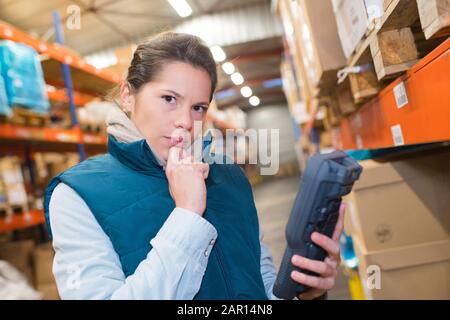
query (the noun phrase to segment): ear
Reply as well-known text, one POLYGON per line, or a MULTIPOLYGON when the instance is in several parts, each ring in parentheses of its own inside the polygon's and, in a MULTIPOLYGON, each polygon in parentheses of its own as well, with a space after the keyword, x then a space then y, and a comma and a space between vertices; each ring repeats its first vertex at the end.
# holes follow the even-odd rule
POLYGON ((125 81, 120 85, 120 94, 121 106, 124 112, 128 114, 131 114, 134 109, 134 96, 131 92, 129 84, 125 81))

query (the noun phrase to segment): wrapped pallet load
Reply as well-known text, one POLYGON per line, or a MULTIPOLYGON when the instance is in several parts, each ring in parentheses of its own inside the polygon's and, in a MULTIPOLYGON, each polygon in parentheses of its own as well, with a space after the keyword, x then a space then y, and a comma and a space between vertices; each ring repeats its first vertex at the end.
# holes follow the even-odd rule
POLYGON ((6 116, 10 116, 11 112, 8 102, 5 86, 3 78, 1 75, 2 75, 2 71, 1 64, 0 65, 0 115, 6 116))
POLYGON ((30 109, 35 112, 40 113, 47 113, 49 110, 49 103, 46 91, 42 68, 39 60, 38 53, 32 48, 26 45, 20 43, 16 43, 8 40, 0 41, 0 65, 1 75, 5 83, 6 91, 8 99, 8 104, 11 106, 18 105, 30 109))

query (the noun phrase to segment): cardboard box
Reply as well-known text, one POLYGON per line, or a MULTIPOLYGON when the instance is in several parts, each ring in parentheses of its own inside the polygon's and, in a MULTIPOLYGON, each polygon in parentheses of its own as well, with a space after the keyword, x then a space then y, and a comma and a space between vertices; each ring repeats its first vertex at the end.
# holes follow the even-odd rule
POLYGON ((361 162, 364 170, 359 180, 355 183, 352 193, 343 200, 347 203, 347 225, 351 222, 351 233, 359 238, 367 251, 381 250, 423 243, 450 239, 450 152, 446 151, 385 163, 381 163, 370 160, 361 162))
POLYGON ((332 141, 331 132, 329 131, 324 131, 320 133, 320 147, 323 148, 328 148, 332 146, 332 141))
POLYGON ((34 275, 36 289, 42 285, 46 285, 53 284, 56 282, 55 281, 52 270, 54 254, 54 251, 51 243, 42 245, 36 247, 33 253, 34 269, 34 275))
POLYGON ((60 298, 57 287, 55 283, 52 283, 48 284, 42 284, 38 286, 37 287, 36 289, 41 293, 43 301, 44 300, 60 300, 60 298))
POLYGON ((8 262, 24 274, 30 284, 33 284, 32 259, 32 255, 35 245, 34 241, 29 240, 22 241, 8 242, 0 244, 0 260, 4 260, 8 262))
POLYGON ((18 157, 5 157, 0 159, 0 178, 3 183, 3 187, 5 191, 7 203, 10 205, 18 205, 27 206, 27 196, 25 188, 23 175, 22 173, 20 161, 18 157))
POLYGON ((384 0, 384 11, 386 11, 388 7, 389 7, 393 0, 384 0))
POLYGON ((417 2, 422 29, 423 29, 426 39, 435 38, 443 36, 450 34, 450 0, 418 0, 417 2))
POLYGON ((346 63, 346 60, 340 42, 335 18, 332 6, 329 1, 320 1, 298 0, 291 3, 294 20, 294 27, 298 28, 296 34, 301 53, 301 57, 306 69, 306 73, 313 87, 319 87, 321 88, 333 86, 336 82, 336 71, 344 67, 346 63))
POLYGON ((128 69, 132 60, 134 52, 137 46, 133 45, 132 46, 128 46, 119 48, 115 50, 115 55, 117 60, 115 64, 106 68, 106 70, 108 70, 118 75, 122 78, 125 79, 127 75, 128 69))
POLYGON ((355 103, 350 86, 350 80, 346 80, 336 88, 336 92, 335 97, 338 105, 339 111, 340 114, 347 115, 352 113, 356 111, 357 110, 357 106, 355 103))
POLYGON ((381 300, 400 299, 404 300, 409 299, 450 299, 450 240, 445 241, 433 242, 379 251, 374 251, 370 252, 366 250, 358 237, 353 237, 353 243, 356 254, 359 260, 359 271, 366 298, 381 300))
POLYGON ((41 185, 45 186, 49 183, 50 179, 62 172, 79 163, 79 155, 76 153, 53 153, 48 152, 44 153, 35 153, 34 158, 35 162, 38 181, 41 185))
POLYGON ((369 21, 368 19, 365 5, 363 1, 332 0, 333 7, 336 19, 338 32, 340 39, 343 51, 346 57, 349 58, 351 54, 355 51, 357 45, 364 36, 369 25, 369 21))

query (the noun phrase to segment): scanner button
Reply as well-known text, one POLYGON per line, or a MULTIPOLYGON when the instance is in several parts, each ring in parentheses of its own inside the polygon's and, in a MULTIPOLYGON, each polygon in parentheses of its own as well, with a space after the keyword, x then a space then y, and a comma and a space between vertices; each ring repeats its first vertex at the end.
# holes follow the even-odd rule
POLYGON ((304 235, 304 239, 303 240, 307 242, 309 242, 311 237, 311 234, 314 230, 314 224, 310 223, 308 223, 308 225, 306 227, 304 235))
POLYGON ((335 201, 331 201, 328 205, 328 207, 327 209, 329 213, 334 213, 339 211, 340 203, 340 201, 338 200, 333 200, 335 201))
POLYGON ((324 207, 320 209, 319 208, 318 221, 326 221, 326 220, 328 216, 328 212, 329 212, 327 208, 325 207, 324 207))

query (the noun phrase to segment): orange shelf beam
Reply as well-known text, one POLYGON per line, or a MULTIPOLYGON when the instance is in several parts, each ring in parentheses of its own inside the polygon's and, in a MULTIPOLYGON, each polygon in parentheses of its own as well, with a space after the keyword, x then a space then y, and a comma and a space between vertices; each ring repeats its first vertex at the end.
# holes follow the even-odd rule
POLYGON ((108 70, 100 70, 91 65, 87 64, 83 59, 76 54, 65 47, 58 44, 53 44, 45 42, 33 37, 26 33, 3 21, 0 21, 0 38, 11 40, 17 42, 23 43, 33 48, 40 53, 48 56, 53 59, 62 63, 65 63, 75 68, 103 79, 112 83, 120 83, 120 76, 108 70))
POLYGON ((61 143, 74 143, 97 144, 107 144, 107 137, 104 135, 100 135, 84 133, 78 128, 70 129, 63 129, 35 127, 26 127, 9 124, 0 124, 0 139, 20 140, 24 140, 61 143))
POLYGON ((19 214, 15 214, 8 220, 5 218, 0 219, 0 233, 4 233, 26 228, 33 226, 38 225, 45 223, 45 219, 43 211, 39 210, 33 210, 35 211, 30 211, 26 213, 19 214))
MULTIPOLYGON (((48 98, 52 101, 68 103, 68 98, 65 89, 59 89, 51 90, 47 89, 47 92, 48 98)), ((76 92, 74 92, 74 102, 76 106, 83 106, 95 98, 94 96, 82 93, 76 92)))
POLYGON ((444 141, 450 140, 450 37, 433 51, 414 66, 404 75, 394 81, 378 94, 379 95, 359 109, 356 113, 343 120, 338 128, 333 131, 333 141, 336 148, 341 149, 374 149, 444 141))
POLYGON ((81 133, 82 138, 81 138, 84 144, 93 145, 93 144, 102 145, 106 145, 107 143, 107 136, 105 135, 94 134, 86 133, 81 133))

